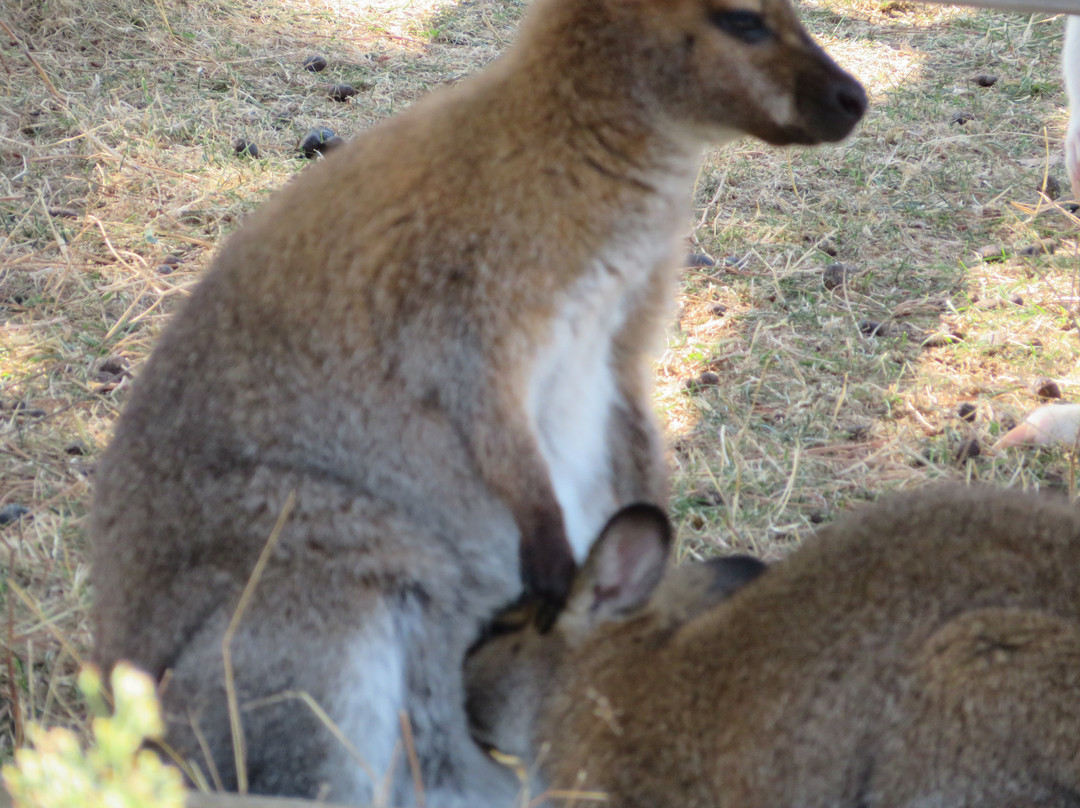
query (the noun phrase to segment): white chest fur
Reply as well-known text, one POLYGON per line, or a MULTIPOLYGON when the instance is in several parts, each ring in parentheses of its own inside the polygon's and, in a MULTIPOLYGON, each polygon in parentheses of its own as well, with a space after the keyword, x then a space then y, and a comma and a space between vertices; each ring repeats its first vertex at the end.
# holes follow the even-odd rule
POLYGON ((568 537, 576 557, 581 560, 605 523, 621 503, 616 502, 612 479, 611 414, 621 401, 613 360, 613 343, 625 323, 633 302, 654 272, 669 259, 673 241, 670 228, 671 210, 662 210, 648 226, 634 233, 626 231, 595 259, 585 274, 566 292, 550 328, 548 340, 535 353, 529 396, 530 415, 561 507, 568 537))
POLYGON ((562 509, 568 537, 576 557, 580 560, 603 523, 603 514, 612 512, 615 505, 610 475, 609 417, 618 395, 611 359, 611 343, 626 314, 618 279, 595 272, 571 289, 551 327, 549 341, 538 351, 532 376, 531 413, 556 494, 562 509))

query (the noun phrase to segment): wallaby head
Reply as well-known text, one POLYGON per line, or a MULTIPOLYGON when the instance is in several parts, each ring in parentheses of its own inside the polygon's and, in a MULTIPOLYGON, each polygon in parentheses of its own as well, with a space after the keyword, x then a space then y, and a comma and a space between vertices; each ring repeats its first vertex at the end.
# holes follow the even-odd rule
MULTIPOLYGON (((592 36, 580 44, 604 61, 608 70, 629 88, 637 103, 648 105, 696 139, 705 142, 721 142, 746 133, 774 145, 809 144, 840 140, 848 135, 868 107, 866 93, 856 79, 840 68, 807 34, 789 0, 600 0, 590 3, 555 1, 549 4, 552 14, 534 14, 530 24, 573 42, 586 29, 592 36)), ((567 82, 587 82, 586 76, 567 74, 567 82)), ((583 57, 581 65, 593 61, 583 57)))
POLYGON ((544 690, 559 678, 558 669, 565 656, 594 643, 596 630, 632 620, 638 632, 666 633, 723 600, 760 575, 766 568, 762 561, 746 556, 735 556, 666 568, 671 529, 663 511, 650 505, 633 505, 619 511, 606 525, 573 580, 566 606, 552 619, 547 602, 527 595, 497 613, 466 656, 467 704, 473 735, 479 744, 528 760, 533 754, 532 740, 544 690))
POLYGON ((519 611, 505 612, 466 658, 466 693, 475 738, 538 767, 541 791, 604 791, 612 808, 728 808, 732 806, 1010 808, 1020 805, 1073 808, 1080 803, 1080 602, 1080 512, 1067 503, 1011 491, 945 486, 889 499, 841 518, 763 575, 761 563, 740 559, 673 569, 660 581, 668 537, 660 515, 620 514, 607 527, 574 581, 567 606, 548 630, 519 611))

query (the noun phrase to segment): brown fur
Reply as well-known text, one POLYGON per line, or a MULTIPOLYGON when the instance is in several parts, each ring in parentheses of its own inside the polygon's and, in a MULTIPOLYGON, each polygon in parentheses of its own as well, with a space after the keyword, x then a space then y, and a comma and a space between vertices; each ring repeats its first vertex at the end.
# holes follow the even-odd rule
MULTIPOLYGON (((603 600, 620 598, 607 561, 623 527, 614 522, 579 575, 566 611, 544 636, 518 616, 518 629, 475 648, 467 663, 469 706, 478 738, 530 759, 541 749, 543 781, 550 787, 607 791, 612 808, 771 808, 1065 806, 1080 806, 1080 512, 1068 503, 1011 491, 946 486, 894 497, 849 514, 811 539, 802 548, 720 604, 696 577, 677 570, 645 607, 626 615, 607 613, 603 600), (707 609, 673 630, 667 599, 679 592, 676 611, 685 613, 688 587, 697 591, 707 609)), ((644 602, 651 586, 647 580, 629 597, 644 602)), ((658 536, 652 563, 663 563, 663 536, 658 536)))
MULTIPOLYGON (((394 761, 398 709, 409 712, 429 805, 481 805, 476 795, 501 775, 468 743, 457 663, 478 621, 515 590, 519 571, 529 589, 557 603, 575 563, 608 513, 629 501, 665 501, 668 476, 649 402, 647 350, 656 339, 670 293, 674 249, 702 145, 748 132, 775 143, 832 141, 848 133, 866 106, 860 87, 813 44, 783 0, 740 0, 739 8, 758 8, 767 38, 749 45, 716 25, 729 0, 541 0, 514 48, 490 69, 372 129, 276 194, 229 242, 146 363, 98 472, 92 520, 97 658, 106 667, 126 657, 164 678, 171 745, 200 762, 204 744, 227 787, 238 784, 223 696, 222 637, 241 591, 291 492, 296 502, 232 645, 240 700, 262 704, 245 711, 249 780, 257 792, 312 795, 329 782, 331 799, 365 801, 374 787, 330 733, 298 704, 265 702, 280 691, 304 691, 322 705, 381 778, 394 761)), ((399 756, 392 782, 396 801, 411 801, 411 780, 399 756)))

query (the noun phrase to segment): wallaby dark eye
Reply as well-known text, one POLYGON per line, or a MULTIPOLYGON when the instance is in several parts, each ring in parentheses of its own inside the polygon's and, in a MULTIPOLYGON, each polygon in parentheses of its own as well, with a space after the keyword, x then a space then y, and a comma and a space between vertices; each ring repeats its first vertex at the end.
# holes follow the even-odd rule
POLYGON ((721 30, 748 44, 754 44, 764 41, 772 35, 761 14, 745 10, 731 10, 729 11, 714 11, 710 13, 710 21, 721 30))

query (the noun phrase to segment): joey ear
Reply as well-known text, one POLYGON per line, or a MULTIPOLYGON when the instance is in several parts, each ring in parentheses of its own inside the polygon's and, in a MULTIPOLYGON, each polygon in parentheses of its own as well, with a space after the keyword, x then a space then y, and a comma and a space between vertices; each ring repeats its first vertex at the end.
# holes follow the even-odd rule
POLYGON ((712 578, 709 588, 709 594, 719 600, 725 599, 764 573, 768 568, 766 564, 757 558, 747 555, 734 555, 725 557, 714 558, 705 562, 712 578))
POLYGON ((644 605, 663 576, 671 540, 671 527, 664 512, 653 505, 637 504, 623 508, 612 517, 600 534, 576 578, 570 596, 567 610, 584 618, 590 624, 619 617, 644 605))

